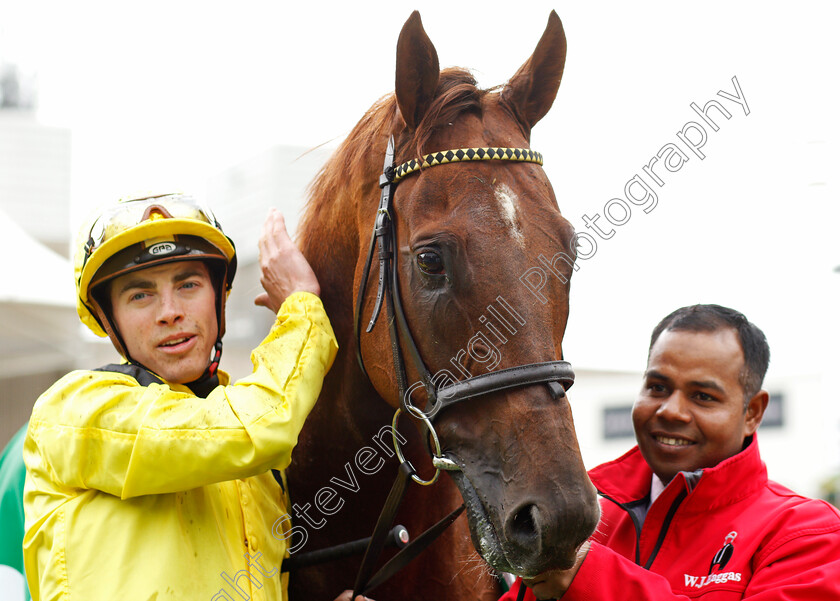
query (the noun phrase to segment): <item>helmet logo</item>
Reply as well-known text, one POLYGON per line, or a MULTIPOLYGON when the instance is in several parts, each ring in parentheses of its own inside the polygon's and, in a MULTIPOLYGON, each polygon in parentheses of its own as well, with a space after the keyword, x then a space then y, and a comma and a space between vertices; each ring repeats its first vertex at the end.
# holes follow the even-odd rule
POLYGON ((177 245, 173 242, 160 242, 149 247, 147 251, 150 255, 155 256, 164 255, 169 254, 177 250, 177 245))

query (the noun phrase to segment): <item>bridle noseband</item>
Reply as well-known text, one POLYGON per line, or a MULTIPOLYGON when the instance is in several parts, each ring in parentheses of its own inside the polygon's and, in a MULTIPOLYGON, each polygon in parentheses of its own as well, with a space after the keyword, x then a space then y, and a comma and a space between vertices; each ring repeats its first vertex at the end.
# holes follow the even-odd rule
MULTIPOLYGON (((438 388, 423 360, 408 326, 401 300, 395 247, 396 239, 396 221, 393 216, 393 199, 397 183, 402 179, 422 169, 455 162, 496 160, 543 164, 542 154, 529 149, 515 148, 468 148, 436 152, 394 166, 394 137, 389 136, 380 183, 381 193, 374 230, 372 234, 356 302, 355 319, 356 353, 361 370, 367 375, 361 352, 361 331, 362 307, 374 254, 378 243, 379 273, 377 294, 372 315, 365 331, 369 333, 374 327, 384 303, 387 308, 390 337, 400 401, 400 408, 394 418, 394 429, 400 411, 404 411, 423 422, 436 442, 432 423, 443 411, 460 402, 506 389, 546 383, 554 399, 562 398, 574 381, 574 374, 569 363, 561 360, 524 365, 467 378, 449 386, 438 388), (411 404, 401 340, 405 344, 408 355, 418 373, 427 397, 426 412, 411 404)), ((442 456, 438 450, 432 453, 437 472, 432 480, 424 481, 414 475, 412 479, 421 484, 431 484, 437 477, 440 469, 458 469, 454 462, 442 456)))
POLYGON ((422 485, 430 485, 436 481, 441 470, 461 470, 457 463, 443 454, 433 424, 434 420, 445 410, 460 402, 503 390, 537 384, 546 384, 553 398, 560 399, 574 382, 574 374, 569 363, 562 360, 523 365, 470 377, 448 386, 438 388, 422 358, 407 323, 401 301, 395 246, 397 240, 393 201, 396 185, 403 178, 421 169, 454 162, 494 160, 528 162, 543 165, 542 155, 529 149, 513 148, 470 148, 437 152, 394 166, 394 138, 389 136, 380 183, 381 193, 375 224, 356 300, 354 328, 357 358, 362 371, 369 379, 361 353, 361 327, 363 302, 374 254, 378 244, 379 269, 378 288, 373 312, 365 331, 369 333, 378 319, 383 303, 387 306, 389 331, 400 402, 392 421, 394 445, 400 464, 398 474, 383 508, 359 569, 352 598, 375 588, 415 557, 456 519, 464 509, 464 505, 451 512, 400 552, 373 575, 373 565, 384 544, 385 538, 404 494, 409 478, 422 485), (431 439, 433 448, 429 448, 436 474, 429 480, 422 480, 403 455, 398 443, 397 429, 399 414, 404 411, 420 421, 427 431, 426 444, 431 439), (405 345, 427 395, 426 412, 411 404, 401 340, 405 345))

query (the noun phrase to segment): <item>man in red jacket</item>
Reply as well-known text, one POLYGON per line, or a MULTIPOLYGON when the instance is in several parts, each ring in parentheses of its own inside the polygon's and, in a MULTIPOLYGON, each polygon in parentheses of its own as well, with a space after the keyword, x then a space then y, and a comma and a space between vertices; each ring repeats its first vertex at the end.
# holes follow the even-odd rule
MULTIPOLYGON (((580 548, 578 563, 568 571, 547 572, 525 582, 524 599, 602 600, 619 601, 693 599, 724 601, 749 598, 758 601, 808 601, 840 599, 840 512, 825 502, 803 497, 768 479, 764 463, 760 459, 756 433, 768 401, 768 393, 760 388, 769 362, 769 348, 763 333, 739 312, 715 305, 698 305, 677 310, 665 318, 653 331, 643 386, 632 411, 638 446, 618 459, 593 469, 589 476, 601 495, 602 519, 594 536, 580 548)), ((502 600, 522 598, 519 579, 502 600)))

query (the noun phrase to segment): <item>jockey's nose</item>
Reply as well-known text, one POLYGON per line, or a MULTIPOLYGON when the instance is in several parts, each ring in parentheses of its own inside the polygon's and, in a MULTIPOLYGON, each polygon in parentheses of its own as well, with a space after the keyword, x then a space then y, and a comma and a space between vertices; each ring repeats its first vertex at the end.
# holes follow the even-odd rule
POLYGON ((174 293, 170 291, 162 291, 159 296, 159 301, 157 321, 161 325, 171 325, 180 321, 184 316, 183 305, 174 293))

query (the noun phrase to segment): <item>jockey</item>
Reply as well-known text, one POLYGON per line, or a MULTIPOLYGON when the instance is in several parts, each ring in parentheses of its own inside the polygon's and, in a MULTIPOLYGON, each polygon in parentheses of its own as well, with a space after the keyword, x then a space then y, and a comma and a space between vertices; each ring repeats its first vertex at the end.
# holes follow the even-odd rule
POLYGON ((281 533, 289 531, 288 500, 281 470, 287 466, 303 422, 315 403, 338 346, 321 301, 318 280, 304 257, 289 239, 282 216, 273 210, 266 219, 259 244, 262 292, 255 301, 276 313, 275 324, 252 354, 253 372, 234 383, 218 367, 225 328, 225 304, 236 270, 236 250, 209 209, 188 195, 170 194, 120 201, 99 214, 79 236, 75 264, 78 316, 96 335, 108 336, 124 361, 92 370, 73 371, 57 381, 35 404, 23 448, 26 465, 24 565, 33 599, 258 599, 286 599, 287 576, 279 568, 288 547, 281 533))

